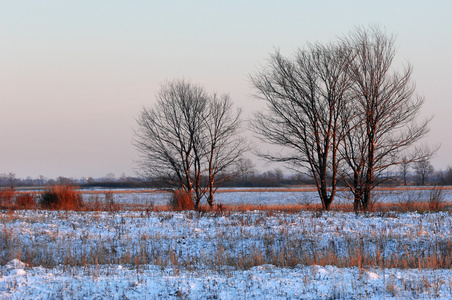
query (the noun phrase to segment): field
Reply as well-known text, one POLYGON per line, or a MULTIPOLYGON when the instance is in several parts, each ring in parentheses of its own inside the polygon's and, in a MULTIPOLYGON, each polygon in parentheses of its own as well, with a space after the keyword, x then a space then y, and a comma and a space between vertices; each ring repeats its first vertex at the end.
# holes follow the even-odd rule
POLYGON ((422 199, 428 203, 429 191, 381 191, 375 211, 356 213, 340 210, 349 201, 344 193, 340 196, 336 210, 327 213, 318 211, 314 191, 252 191, 240 190, 219 192, 216 200, 225 206, 214 210, 173 212, 164 210, 170 195, 151 191, 122 192, 110 194, 100 190, 83 194, 84 201, 96 205, 102 205, 109 201, 119 205, 107 211, 6 210, 0 211, 0 299, 158 299, 162 298, 215 299, 373 299, 438 298, 447 299, 452 297, 452 215, 449 208, 450 191, 445 189, 439 212, 425 209, 420 212, 415 211, 422 199))

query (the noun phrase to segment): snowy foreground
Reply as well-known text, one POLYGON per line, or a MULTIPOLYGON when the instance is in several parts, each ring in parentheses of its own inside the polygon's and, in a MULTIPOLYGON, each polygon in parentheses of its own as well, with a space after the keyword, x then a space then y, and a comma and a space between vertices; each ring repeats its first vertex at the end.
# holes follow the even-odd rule
POLYGON ((0 298, 5 299, 148 299, 170 298, 209 299, 384 299, 428 298, 451 299, 452 274, 451 270, 403 270, 389 269, 384 272, 375 269, 363 270, 356 268, 321 267, 317 266, 288 268, 277 268, 271 265, 264 265, 241 271, 232 271, 227 274, 209 271, 197 272, 181 271, 175 274, 171 268, 162 269, 156 266, 148 265, 137 274, 136 270, 124 268, 120 266, 101 266, 85 269, 81 267, 67 269, 62 267, 49 269, 41 267, 29 268, 13 267, 13 260, 1 270, 3 274, 0 280, 0 298))
POLYGON ((366 213, 358 214, 337 212, 321 213, 317 212, 285 213, 252 211, 248 212, 207 213, 187 212, 91 212, 21 211, 4 212, 0 213, 0 299, 154 299, 169 298, 214 299, 359 299, 452 298, 452 242, 452 214, 448 212, 430 213, 366 213))

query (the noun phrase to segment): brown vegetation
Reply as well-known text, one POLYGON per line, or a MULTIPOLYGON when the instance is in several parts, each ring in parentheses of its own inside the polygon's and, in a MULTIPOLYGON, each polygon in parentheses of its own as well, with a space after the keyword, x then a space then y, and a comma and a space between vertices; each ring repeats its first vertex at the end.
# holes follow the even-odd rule
MULTIPOLYGON (((174 191, 167 205, 159 205, 120 203, 114 203, 114 194, 141 193, 168 193, 168 191, 160 190, 130 190, 108 191, 77 191, 73 186, 52 186, 45 191, 33 193, 8 189, 0 191, 0 208, 7 209, 46 209, 86 211, 104 211, 115 212, 123 210, 152 212, 150 211, 173 211, 194 210, 193 201, 186 192, 178 190, 174 191), (53 200, 48 199, 49 194, 61 200, 57 200, 58 204, 51 204, 53 200), (86 194, 85 201, 82 201, 82 194, 86 194), (37 198, 41 200, 38 204, 37 198)), ((421 212, 451 210, 452 204, 444 199, 443 190, 450 190, 452 187, 379 187, 374 191, 404 191, 397 202, 389 203, 373 203, 364 211, 373 212, 387 212, 391 211, 398 212, 414 211, 421 212), (425 195, 420 194, 425 191, 425 195)), ((282 203, 277 205, 248 204, 236 205, 218 204, 213 206, 201 205, 197 209, 202 212, 211 212, 258 211, 297 213, 301 211, 319 211, 323 208, 320 203, 303 203, 298 204, 286 204, 282 203)), ((247 192, 251 193, 278 192, 314 192, 317 188, 309 187, 301 188, 269 188, 225 189, 218 190, 219 193, 247 192)), ((334 203, 329 210, 349 212, 354 210, 353 203, 334 203)), ((346 191, 342 187, 339 191, 346 191)))
POLYGON ((5 189, 0 189, 0 207, 6 207, 10 206, 15 195, 15 191, 14 188, 9 188, 5 189))
MULTIPOLYGON (((0 238, 3 242, 0 246, 0 250, 5 253, 0 264, 4 264, 13 257, 18 257, 31 266, 41 265, 47 267, 55 266, 57 256, 63 266, 81 266, 105 264, 124 264, 138 268, 142 265, 149 264, 173 267, 175 272, 184 269, 196 269, 197 265, 221 271, 226 265, 241 270, 269 264, 279 267, 287 267, 319 265, 323 266, 330 265, 342 268, 354 267, 363 268, 371 267, 413 269, 436 269, 452 267, 452 244, 450 238, 433 239, 419 247, 413 247, 412 240, 394 236, 390 230, 382 233, 377 231, 356 238, 352 235, 336 241, 324 248, 314 236, 307 235, 293 236, 285 225, 290 225, 291 219, 279 218, 277 213, 260 213, 256 218, 251 218, 245 214, 234 216, 236 226, 253 227, 260 226, 264 228, 275 225, 267 220, 277 217, 279 229, 261 237, 264 248, 253 245, 248 248, 237 247, 240 240, 231 237, 221 230, 215 232, 214 237, 218 243, 216 250, 211 256, 196 252, 186 260, 179 256, 181 252, 177 242, 173 247, 153 249, 163 241, 166 237, 142 233, 130 248, 131 237, 120 238, 119 243, 124 243, 125 251, 121 253, 112 250, 107 240, 97 241, 95 236, 85 235, 81 237, 86 245, 92 245, 89 251, 75 251, 66 244, 70 239, 59 239, 51 233, 41 233, 50 234, 48 243, 57 242, 57 247, 48 247, 44 239, 30 248, 26 243, 22 244, 10 228, 0 231, 0 238), (389 242, 393 243, 395 238, 397 247, 391 254, 385 253, 389 242), (306 251, 306 244, 310 246, 312 251, 306 251)), ((2 222, 13 222, 21 219, 25 216, 13 213, 0 215, 2 222)), ((380 215, 371 213, 370 217, 387 218, 397 218, 397 214, 380 215)), ((162 222, 171 219, 173 215, 156 213, 162 222)), ((322 211, 317 211, 307 218, 313 219, 322 218, 322 211)), ((412 232, 414 238, 420 235, 426 235, 420 222, 419 232, 412 232)), ((199 218, 200 215, 192 212, 184 212, 186 218, 199 218)), ((127 232, 127 225, 118 225, 118 232, 127 232)), ((320 222, 318 230, 327 230, 328 225, 320 222)), ((61 214, 56 218, 67 218, 67 214, 61 214)), ((95 213, 89 222, 97 221, 95 213)), ((248 232, 244 231, 242 236, 246 239, 248 232)), ((216 215, 207 213, 206 217, 211 217, 216 215)))
POLYGON ((193 210, 195 206, 191 196, 190 193, 187 192, 183 190, 175 190, 170 200, 169 207, 173 210, 179 211, 186 210, 193 210))
POLYGON ((16 196, 15 207, 19 209, 32 209, 36 207, 37 205, 36 196, 35 194, 27 193, 23 193, 25 194, 20 194, 16 196))
POLYGON ((47 209, 68 210, 79 210, 83 205, 82 197, 81 196, 74 186, 64 185, 54 185, 47 189, 40 197, 40 203, 43 208, 47 209))

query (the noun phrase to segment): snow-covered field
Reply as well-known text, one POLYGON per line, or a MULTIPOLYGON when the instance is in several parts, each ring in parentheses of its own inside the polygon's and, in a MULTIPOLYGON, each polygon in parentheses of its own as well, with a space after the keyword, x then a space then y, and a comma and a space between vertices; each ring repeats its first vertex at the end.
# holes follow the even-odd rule
MULTIPOLYGON (((379 213, 309 212, 289 213, 265 211, 237 212, 72 212, 30 211, 0 212, 0 299, 157 299, 164 298, 213 299, 359 299, 452 298, 452 216, 451 212, 425 213, 401 213, 389 212, 379 213)), ((217 196, 231 197, 225 193, 217 196)))
MULTIPOLYGON (((244 189, 237 189, 233 192, 221 192, 221 190, 215 194, 215 202, 225 205, 245 205, 249 204, 254 205, 275 205, 320 204, 317 192, 309 191, 290 191, 290 188, 286 191, 271 191, 271 189, 262 189, 263 191, 256 189, 252 191, 241 191, 244 189)), ((163 205, 166 205, 171 195, 170 193, 137 191, 138 192, 118 193, 113 193, 114 202, 122 204, 163 205)), ((408 197, 420 202, 427 200, 430 192, 429 190, 415 190, 411 191, 399 190, 394 190, 390 191, 375 191, 372 198, 378 203, 396 203, 406 201, 408 197)), ((334 204, 352 203, 351 193, 339 191, 335 196, 334 204)), ((84 195, 85 201, 91 202, 98 198, 102 200, 103 194, 90 194, 88 193, 84 195)), ((452 190, 444 190, 442 193, 445 201, 452 202, 452 190)))

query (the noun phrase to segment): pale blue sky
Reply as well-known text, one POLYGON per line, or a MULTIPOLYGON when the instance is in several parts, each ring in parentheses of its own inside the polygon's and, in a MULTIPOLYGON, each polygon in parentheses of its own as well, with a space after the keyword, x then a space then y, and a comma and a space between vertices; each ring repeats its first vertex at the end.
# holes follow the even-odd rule
POLYGON ((426 143, 443 145, 433 161, 436 168, 445 168, 452 163, 452 97, 449 91, 452 83, 452 1, 218 1, 38 1, 2 0, 0 7, 0 173, 15 172, 18 177, 35 176, 99 177, 109 173, 132 175, 137 153, 131 142, 136 118, 142 106, 152 105, 161 82, 167 79, 184 78, 203 85, 207 90, 230 94, 235 103, 244 109, 245 117, 264 105, 253 99, 249 76, 266 63, 270 53, 277 49, 289 56, 308 42, 325 42, 347 33, 356 25, 377 25, 397 35, 397 62, 409 61, 414 67, 413 78, 417 85, 417 92, 426 98, 423 115, 435 115, 426 143))

